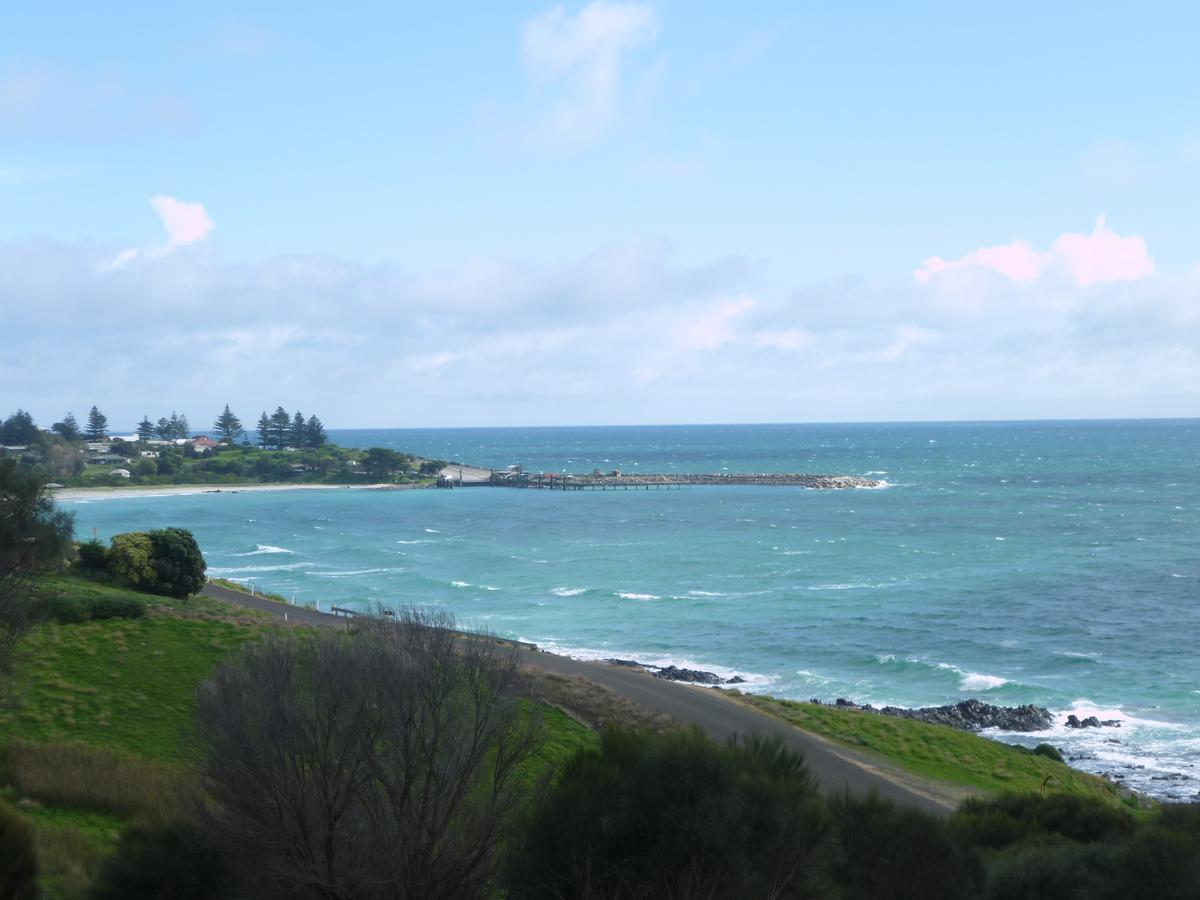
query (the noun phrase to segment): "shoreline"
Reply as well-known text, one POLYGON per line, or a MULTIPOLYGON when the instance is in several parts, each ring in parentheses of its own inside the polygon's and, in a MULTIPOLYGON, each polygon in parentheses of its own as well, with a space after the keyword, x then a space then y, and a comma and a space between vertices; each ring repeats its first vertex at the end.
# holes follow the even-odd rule
POLYGON ((249 483, 245 484, 217 484, 116 486, 81 487, 52 489, 49 493, 55 501, 75 501, 91 499, 125 499, 141 497, 205 494, 250 493, 327 490, 415 490, 432 488, 431 484, 404 484, 382 483, 360 484, 300 484, 278 483, 249 483))

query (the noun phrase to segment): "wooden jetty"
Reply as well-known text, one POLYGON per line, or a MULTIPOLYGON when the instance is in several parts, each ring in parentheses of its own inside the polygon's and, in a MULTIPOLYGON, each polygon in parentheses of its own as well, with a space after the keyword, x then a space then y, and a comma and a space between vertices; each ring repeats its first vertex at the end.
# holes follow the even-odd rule
POLYGON ((438 486, 450 488, 455 487, 481 486, 572 491, 593 490, 667 490, 699 485, 746 485, 791 486, 810 489, 827 490, 880 487, 883 483, 872 479, 849 475, 790 473, 696 473, 630 474, 596 471, 591 474, 527 473, 517 465, 501 471, 454 464, 444 468, 439 474, 438 486))

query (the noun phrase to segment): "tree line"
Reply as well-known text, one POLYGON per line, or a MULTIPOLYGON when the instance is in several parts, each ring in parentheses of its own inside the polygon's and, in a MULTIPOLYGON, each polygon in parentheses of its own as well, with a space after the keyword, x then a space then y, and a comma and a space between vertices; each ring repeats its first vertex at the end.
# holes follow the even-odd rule
MULTIPOLYGON (((256 428, 257 444, 266 449, 316 449, 328 442, 326 429, 316 414, 305 418, 299 410, 290 415, 281 405, 271 415, 263 411, 256 428)), ((81 427, 72 411, 50 427, 52 431, 70 442, 84 440, 96 442, 109 439, 110 433, 107 417, 94 404, 88 413, 86 425, 81 427)), ((153 422, 147 414, 137 426, 136 433, 141 441, 186 439, 192 434, 188 417, 173 410, 169 417, 164 416, 153 422)), ((0 424, 0 444, 12 446, 28 445, 37 439, 40 430, 29 412, 19 409, 0 424)), ((239 417, 226 405, 213 423, 212 431, 221 443, 250 445, 249 438, 239 417)))

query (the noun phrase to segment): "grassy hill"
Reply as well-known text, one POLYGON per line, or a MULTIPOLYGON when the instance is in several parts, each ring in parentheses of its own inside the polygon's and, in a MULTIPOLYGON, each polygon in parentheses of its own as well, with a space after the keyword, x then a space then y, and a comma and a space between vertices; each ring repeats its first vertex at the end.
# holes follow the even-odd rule
MULTIPOLYGON (((281 625, 269 617, 201 596, 176 602, 69 575, 43 578, 37 588, 44 596, 147 604, 142 618, 113 618, 66 624, 51 622, 38 627, 23 644, 9 692, 12 702, 0 709, 0 797, 17 805, 36 825, 43 893, 48 897, 81 897, 124 829, 133 822, 167 816, 192 783, 186 760, 187 737, 194 713, 196 689, 232 650, 281 625)), ((556 707, 537 704, 545 726, 545 739, 529 778, 534 778, 598 738, 588 728, 556 707)))

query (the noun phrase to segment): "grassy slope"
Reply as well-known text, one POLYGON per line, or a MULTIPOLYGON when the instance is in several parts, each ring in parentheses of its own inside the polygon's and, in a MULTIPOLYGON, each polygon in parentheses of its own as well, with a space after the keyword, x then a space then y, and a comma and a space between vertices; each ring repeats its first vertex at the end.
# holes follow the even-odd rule
POLYGON ((739 699, 800 728, 855 749, 874 753, 920 776, 963 785, 990 793, 1009 791, 1045 791, 1100 796, 1114 803, 1132 804, 1114 785, 1051 759, 1015 747, 952 728, 858 711, 744 694, 739 699))
MULTIPOLYGON (((0 709, 0 748, 13 738, 43 743, 66 741, 115 748, 147 758, 179 763, 194 708, 194 691, 232 649, 276 626, 273 618, 203 596, 182 603, 72 576, 43 577, 37 586, 40 592, 89 597, 132 595, 152 605, 145 619, 112 619, 68 625, 50 623, 35 630, 23 644, 11 692, 17 703, 0 709)), ((39 848, 44 864, 43 891, 47 897, 79 897, 127 823, 119 817, 82 809, 25 803, 24 811, 37 824, 39 848)), ((597 738, 592 732, 558 709, 542 705, 545 739, 533 768, 557 765, 580 746, 594 744, 597 738)), ((15 802, 20 799, 12 788, 0 787, 0 797, 15 802)))

